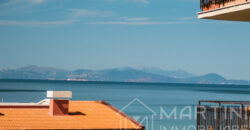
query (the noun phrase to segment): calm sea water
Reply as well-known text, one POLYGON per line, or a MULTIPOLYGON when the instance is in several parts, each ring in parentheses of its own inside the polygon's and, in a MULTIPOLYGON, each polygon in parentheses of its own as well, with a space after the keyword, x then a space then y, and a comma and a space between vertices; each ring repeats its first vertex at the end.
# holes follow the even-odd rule
POLYGON ((62 91, 67 90, 72 91, 73 95, 72 100, 105 100, 117 108, 124 111, 124 112, 145 125, 150 130, 167 130, 172 128, 181 130, 194 130, 196 126, 196 115, 195 110, 198 100, 231 100, 250 101, 250 86, 230 85, 205 85, 183 84, 156 84, 152 83, 148 84, 125 83, 103 82, 78 82, 56 81, 51 81, 7 80, 0 80, 0 98, 5 102, 37 102, 45 98, 46 98, 46 90, 58 90, 62 91), (170 115, 174 110, 174 114, 168 118, 166 115, 170 115), (176 117, 174 116, 176 111, 176 117))

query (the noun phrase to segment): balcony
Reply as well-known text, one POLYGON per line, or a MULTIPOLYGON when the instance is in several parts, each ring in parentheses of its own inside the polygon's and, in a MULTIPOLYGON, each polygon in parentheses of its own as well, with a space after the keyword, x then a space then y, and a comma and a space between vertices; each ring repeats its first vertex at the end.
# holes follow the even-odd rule
POLYGON ((197 107, 197 130, 249 130, 250 128, 250 101, 199 101, 199 103, 197 107))
POLYGON ((207 19, 222 20, 237 21, 250 22, 250 0, 200 0, 200 7, 202 11, 198 13, 198 18, 201 19, 207 19))

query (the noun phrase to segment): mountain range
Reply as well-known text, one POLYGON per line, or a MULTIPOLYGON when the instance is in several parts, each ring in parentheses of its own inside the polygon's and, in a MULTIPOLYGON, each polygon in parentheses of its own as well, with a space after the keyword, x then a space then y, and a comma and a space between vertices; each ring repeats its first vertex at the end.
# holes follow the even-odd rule
POLYGON ((0 79, 28 79, 51 80, 58 80, 81 81, 104 81, 127 82, 148 82, 171 83, 184 83, 207 84, 229 84, 246 85, 250 85, 250 81, 242 80, 229 80, 219 75, 214 73, 210 73, 205 75, 200 76, 181 70, 170 71, 157 68, 153 67, 140 67, 134 68, 130 67, 118 68, 98 70, 80 69, 72 71, 60 69, 49 67, 40 67, 34 65, 15 69, 0 69, 0 79))

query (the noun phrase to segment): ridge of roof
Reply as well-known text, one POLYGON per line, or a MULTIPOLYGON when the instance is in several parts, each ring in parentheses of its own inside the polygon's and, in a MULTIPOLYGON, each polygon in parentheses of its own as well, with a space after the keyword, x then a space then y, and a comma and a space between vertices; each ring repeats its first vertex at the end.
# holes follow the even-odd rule
MULTIPOLYGON (((108 129, 110 130, 115 129, 141 130, 145 130, 145 127, 107 102, 105 101, 69 101, 69 115, 65 116, 59 116, 53 117, 48 114, 49 106, 47 105, 43 105, 34 103, 30 103, 12 104, 13 105, 29 105, 32 107, 28 108, 18 109, 9 107, 7 108, 0 108, 0 129, 19 129, 23 128, 28 129, 82 129, 86 130, 95 129, 108 129), (47 109, 38 108, 34 109, 33 106, 43 106, 47 109)), ((4 106, 2 103, 2 107, 4 106)))

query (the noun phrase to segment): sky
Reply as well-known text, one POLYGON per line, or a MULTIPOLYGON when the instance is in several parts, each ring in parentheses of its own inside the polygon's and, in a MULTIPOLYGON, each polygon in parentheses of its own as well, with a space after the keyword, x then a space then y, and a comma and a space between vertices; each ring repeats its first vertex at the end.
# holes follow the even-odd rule
POLYGON ((241 79, 250 80, 250 44, 249 40, 250 32, 250 23, 207 20, 201 20, 197 19, 197 12, 199 12, 199 0, 0 0, 0 69, 8 68, 13 69, 20 67, 32 65, 37 65, 43 67, 47 66, 70 70, 79 69, 97 69, 114 68, 128 66, 134 67, 138 66, 157 67, 168 70, 176 70, 180 69, 200 75, 208 73, 217 73, 229 79, 241 79))

